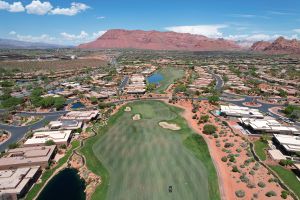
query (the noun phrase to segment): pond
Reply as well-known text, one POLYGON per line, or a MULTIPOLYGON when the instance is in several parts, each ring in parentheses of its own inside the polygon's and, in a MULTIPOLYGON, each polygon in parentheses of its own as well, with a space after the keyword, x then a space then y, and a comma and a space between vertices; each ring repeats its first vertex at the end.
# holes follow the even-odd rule
POLYGON ((76 102, 72 104, 71 108, 74 109, 84 108, 86 106, 82 103, 80 102, 76 102))
POLYGON ((53 178, 46 186, 37 199, 38 200, 54 200, 52 199, 59 200, 85 200, 86 198, 85 191, 84 193, 85 187, 85 182, 80 177, 77 173, 78 171, 75 169, 71 168, 67 168, 55 175, 53 178))
POLYGON ((164 78, 162 74, 158 73, 155 73, 153 74, 147 78, 148 83, 152 83, 159 84, 164 78))

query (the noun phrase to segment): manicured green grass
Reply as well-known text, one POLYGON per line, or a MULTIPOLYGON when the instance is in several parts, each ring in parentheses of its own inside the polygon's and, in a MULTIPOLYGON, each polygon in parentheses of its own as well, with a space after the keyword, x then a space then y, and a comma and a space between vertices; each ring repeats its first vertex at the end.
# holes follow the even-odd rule
POLYGON ((129 199, 133 200, 138 199, 195 199, 199 200, 203 199, 219 199, 218 180, 206 145, 204 141, 199 139, 195 140, 193 130, 189 129, 184 119, 179 114, 181 110, 158 101, 140 101, 126 105, 132 108, 132 112, 124 112, 124 107, 115 115, 111 117, 106 128, 100 130, 101 134, 87 141, 82 151, 87 159, 88 167, 94 172, 102 177, 102 183, 97 189, 92 198, 97 200, 106 199, 110 200, 121 199, 129 199), (182 129, 178 131, 173 131, 161 128, 158 124, 161 121, 166 121, 178 124, 182 129), (132 115, 137 113, 141 114, 142 119, 137 121, 132 121, 132 115), (169 194, 168 187, 173 185, 173 192, 169 194))
POLYGON ((174 83, 175 80, 178 79, 182 78, 184 75, 184 70, 173 67, 167 67, 159 70, 158 73, 162 74, 163 78, 163 79, 160 83, 160 87, 159 87, 154 90, 154 92, 158 93, 162 93, 167 89, 170 84, 174 83))
POLYGON ((268 146, 268 144, 260 140, 258 140, 254 142, 254 148, 256 155, 261 159, 259 160, 265 161, 267 157, 266 152, 265 148, 266 150, 268 146))
POLYGON ((42 180, 41 182, 34 185, 31 189, 26 196, 25 200, 30 200, 34 198, 38 193, 44 185, 46 182, 52 175, 55 171, 57 169, 63 165, 63 164, 67 162, 67 161, 71 155, 73 150, 78 147, 79 147, 80 143, 79 141, 75 140, 71 143, 72 145, 72 146, 66 153, 64 157, 60 159, 55 167, 51 169, 45 171, 42 175, 41 180, 42 180))
POLYGON ((281 166, 277 165, 278 166, 273 166, 269 165, 269 166, 272 170, 276 172, 276 173, 284 182, 298 197, 299 199, 300 197, 300 182, 297 178, 295 174, 291 171, 286 169, 281 166))
POLYGON ((209 187, 208 187, 211 200, 212 199, 220 199, 219 195, 218 184, 218 178, 215 169, 214 165, 210 157, 210 154, 206 143, 202 136, 201 136, 197 134, 193 134, 184 140, 184 145, 194 153, 196 157, 202 161, 205 166, 207 170, 208 176, 211 180, 207 183, 209 183, 209 187))

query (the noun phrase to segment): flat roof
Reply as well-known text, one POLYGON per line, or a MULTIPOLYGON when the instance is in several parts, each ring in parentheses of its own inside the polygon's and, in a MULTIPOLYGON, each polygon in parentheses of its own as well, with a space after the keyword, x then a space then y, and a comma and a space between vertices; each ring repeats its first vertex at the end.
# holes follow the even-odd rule
POLYGON ((43 146, 27 147, 12 149, 8 150, 7 155, 3 156, 5 157, 0 158, 0 167, 9 169, 9 168, 22 165, 22 164, 27 165, 29 164, 36 165, 36 163, 47 162, 49 161, 56 147, 56 145, 53 145, 49 146, 43 146))
POLYGON ((288 151, 298 152, 299 151, 300 153, 300 136, 286 135, 278 134, 274 134, 274 136, 281 145, 288 151))
POLYGON ((19 168, 11 170, 0 170, 0 194, 8 193, 11 194, 20 194, 24 187, 26 187, 30 181, 38 171, 40 167, 38 166, 34 166, 32 167, 27 167, 19 168))
POLYGON ((45 144, 48 140, 52 140, 56 143, 67 142, 70 137, 71 133, 72 130, 57 130, 53 131, 48 131, 34 132, 32 138, 27 139, 24 144, 24 145, 39 144, 45 144))

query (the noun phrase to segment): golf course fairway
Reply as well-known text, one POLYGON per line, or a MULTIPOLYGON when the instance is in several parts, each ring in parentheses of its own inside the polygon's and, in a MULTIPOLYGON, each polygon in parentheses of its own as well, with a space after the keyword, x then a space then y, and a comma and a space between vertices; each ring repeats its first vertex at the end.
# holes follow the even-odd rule
POLYGON ((169 200, 199 200, 220 199, 217 175, 205 142, 201 136, 195 134, 188 126, 186 122, 179 114, 182 110, 159 101, 137 101, 126 105, 131 107, 131 112, 124 112, 125 106, 124 106, 114 115, 110 119, 107 127, 103 128, 101 133, 87 142, 87 147, 91 147, 93 154, 89 151, 84 149, 88 167, 102 177, 102 183, 97 189, 92 198, 94 199, 121 200, 169 200), (162 121, 176 124, 182 128, 178 130, 163 129, 158 123, 162 121), (132 117, 136 114, 140 114, 140 120, 133 120, 132 117), (169 191, 169 186, 172 186, 172 191, 169 191))

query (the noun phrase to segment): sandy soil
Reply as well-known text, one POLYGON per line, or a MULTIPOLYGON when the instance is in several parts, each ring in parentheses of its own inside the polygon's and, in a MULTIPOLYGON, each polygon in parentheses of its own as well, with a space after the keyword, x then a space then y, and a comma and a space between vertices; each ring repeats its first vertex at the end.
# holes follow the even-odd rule
POLYGON ((180 130, 181 129, 177 124, 165 122, 159 122, 159 126, 160 126, 165 129, 176 130, 180 130))
MULTIPOLYGON (((216 118, 207 111, 214 109, 215 107, 211 105, 206 101, 202 101, 199 105, 200 107, 197 113, 196 113, 198 117, 207 113, 210 117, 208 124, 214 124, 217 128, 218 139, 202 133, 204 123, 198 123, 198 119, 191 119, 195 113, 192 113, 192 105, 190 101, 181 100, 174 104, 170 104, 184 109, 185 110, 182 115, 187 121, 190 127, 197 133, 203 136, 209 148, 212 159, 216 168, 219 180, 221 198, 225 200, 232 199, 252 199, 254 195, 257 195, 257 199, 281 199, 280 194, 283 189, 275 182, 268 183, 269 178, 275 178, 270 174, 268 174, 268 170, 262 166, 259 166, 255 171, 253 168, 256 162, 250 162, 247 166, 243 164, 250 158, 247 153, 248 144, 247 139, 237 130, 232 130, 228 127, 224 125, 216 118), (228 162, 223 162, 221 158, 230 154, 238 154, 238 156, 235 163, 228 162), (250 182, 255 187, 251 188, 249 184, 240 181, 240 177, 244 172, 250 182), (241 198, 237 198, 235 194, 236 190, 243 190, 245 193, 245 197, 241 198), (266 197, 265 193, 272 190, 276 192, 278 196, 272 197, 266 197), (232 168, 233 164, 237 166, 240 172, 232 172, 232 168), (263 189, 258 186, 258 182, 262 182, 266 185, 263 189), (225 143, 230 143, 234 145, 229 148, 224 148, 225 143), (254 171, 253 175, 248 174, 250 171, 254 171), (230 151, 230 153, 223 151, 225 150, 230 151)), ((286 199, 292 199, 290 196, 286 199)), ((225 120, 229 123, 231 122, 225 120)))
POLYGON ((136 114, 131 118, 135 121, 136 121, 141 119, 140 114, 136 114))
POLYGON ((131 111, 131 107, 127 106, 124 110, 126 112, 130 112, 131 111))

